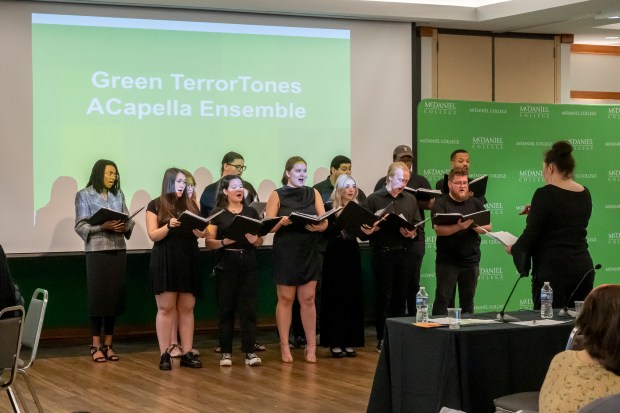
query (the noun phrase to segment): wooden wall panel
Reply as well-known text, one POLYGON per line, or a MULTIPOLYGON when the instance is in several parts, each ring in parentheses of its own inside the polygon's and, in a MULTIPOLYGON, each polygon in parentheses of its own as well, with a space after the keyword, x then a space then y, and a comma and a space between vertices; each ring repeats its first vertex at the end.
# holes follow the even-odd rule
POLYGON ((475 36, 444 34, 437 34, 437 98, 482 101, 492 101, 492 38, 487 36, 475 36))
POLYGON ((555 51, 555 40, 512 38, 495 38, 495 101, 512 102, 555 103, 556 72, 555 51))

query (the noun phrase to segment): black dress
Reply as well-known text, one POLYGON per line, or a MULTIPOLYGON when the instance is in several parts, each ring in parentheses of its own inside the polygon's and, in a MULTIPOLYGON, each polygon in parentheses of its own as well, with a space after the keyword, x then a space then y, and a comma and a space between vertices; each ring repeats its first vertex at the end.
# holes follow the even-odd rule
MULTIPOLYGON (((172 227, 163 239, 155 242, 152 249, 150 260, 150 270, 152 290, 155 295, 166 292, 191 293, 199 298, 202 294, 202 282, 200 270, 200 255, 196 236, 189 230, 179 227, 172 227)), ((157 198, 148 203, 147 211, 157 214, 157 198)), ((163 226, 164 222, 158 222, 158 226, 163 226)))
MULTIPOLYGON (((562 308, 568 298, 578 285, 580 280, 593 266, 586 239, 588 224, 592 209, 591 196, 587 188, 580 192, 565 190, 553 185, 547 185, 536 190, 532 200, 525 230, 511 249, 515 265, 520 274, 527 274, 532 269, 532 295, 535 309, 540 308, 540 290, 545 281, 549 281, 554 293, 553 308, 562 308)), ((582 283, 573 300, 583 300, 592 288, 594 279, 593 273, 582 283)))
MULTIPOLYGON (((320 233, 308 231, 302 225, 292 224, 287 226, 283 226, 276 232, 273 242, 274 274, 275 281, 277 285, 300 286, 319 278, 321 270, 319 251, 320 233)), ((286 186, 275 190, 278 194, 280 206, 277 216, 288 216, 295 211, 310 214, 316 214, 315 201, 315 189, 305 186, 299 188, 286 186)))
POLYGON ((363 347, 365 335, 363 296, 363 283, 360 251, 357 239, 343 231, 333 221, 333 215, 330 219, 330 225, 324 233, 328 240, 325 256, 321 281, 321 345, 331 347, 363 347))

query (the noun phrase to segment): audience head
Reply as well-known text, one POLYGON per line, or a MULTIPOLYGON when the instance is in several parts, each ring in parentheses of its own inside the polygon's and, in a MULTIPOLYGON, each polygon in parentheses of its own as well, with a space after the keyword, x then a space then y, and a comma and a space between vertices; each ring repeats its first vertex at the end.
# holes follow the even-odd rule
POLYGON ((343 174, 351 174, 351 159, 343 155, 338 155, 332 159, 330 166, 330 175, 335 176, 336 179, 343 174))
POLYGON ((552 148, 545 152, 543 170, 552 173, 554 168, 564 177, 568 178, 572 177, 575 165, 575 161, 572 155, 573 146, 567 141, 559 141, 553 144, 552 148))
POLYGON ((293 156, 287 160, 281 181, 283 185, 288 185, 296 187, 300 187, 303 186, 307 177, 307 163, 302 157, 298 156, 293 156))
POLYGON ((337 179, 334 186, 334 190, 331 197, 333 201, 334 208, 339 208, 337 207, 343 206, 350 201, 357 202, 358 191, 355 180, 351 176, 346 174, 341 174, 337 179))
POLYGON ((450 196, 454 199, 458 201, 463 201, 469 197, 468 170, 463 167, 458 167, 451 169, 448 175, 448 184, 450 196))
POLYGON ((413 157, 413 153, 411 147, 404 145, 399 145, 394 149, 393 154, 393 162, 401 162, 405 164, 408 169, 410 169, 412 165, 413 157))
POLYGON ((94 190, 100 193, 108 191, 116 195, 120 189, 120 176, 116 164, 112 161, 104 159, 100 159, 93 166, 89 180, 86 186, 92 186, 94 190))
POLYGON ((407 184, 409 180, 410 176, 409 169, 405 163, 401 162, 393 162, 388 168, 386 179, 386 189, 394 195, 401 193, 403 189, 407 184))
POLYGON ((576 321, 576 324, 584 338, 584 347, 592 358, 596 359, 602 366, 620 376, 620 284, 613 285, 602 285, 592 290, 585 300, 580 314, 576 321))
POLYGON ((228 206, 230 197, 239 196, 239 202, 243 202, 244 196, 244 183, 241 177, 237 175, 227 175, 222 177, 218 186, 215 204, 216 207, 225 208, 228 206))
POLYGON ((244 163, 244 159, 242 155, 236 152, 231 151, 225 154, 221 162, 221 176, 230 175, 242 175, 246 167, 244 163))
POLYGON ((469 154, 466 149, 457 149, 451 153, 450 157, 451 163, 451 168, 464 168, 468 170, 470 165, 470 161, 469 154))

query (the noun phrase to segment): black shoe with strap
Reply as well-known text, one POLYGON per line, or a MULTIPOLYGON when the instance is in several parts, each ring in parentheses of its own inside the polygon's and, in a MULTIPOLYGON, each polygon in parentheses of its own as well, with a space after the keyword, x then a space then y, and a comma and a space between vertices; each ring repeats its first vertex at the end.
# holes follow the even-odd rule
POLYGON ((169 353, 165 352, 161 355, 160 359, 159 368, 161 370, 167 371, 172 369, 172 360, 169 353))
POLYGON ((202 363, 200 359, 191 352, 188 352, 181 356, 180 361, 180 365, 184 367, 195 368, 203 368, 202 363))

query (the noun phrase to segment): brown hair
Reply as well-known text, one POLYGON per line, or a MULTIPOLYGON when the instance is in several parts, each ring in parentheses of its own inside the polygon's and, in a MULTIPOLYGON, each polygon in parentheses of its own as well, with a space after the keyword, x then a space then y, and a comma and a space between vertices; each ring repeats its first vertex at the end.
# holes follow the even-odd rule
POLYGON ((552 148, 545 152, 544 161, 546 165, 553 164, 565 177, 572 177, 575 165, 575 161, 572 155, 573 146, 567 141, 559 141, 553 144, 552 148))
POLYGON ((451 181, 453 180, 455 176, 463 176, 468 177, 468 170, 462 167, 458 167, 450 170, 448 177, 448 180, 451 181))
POLYGON ((185 175, 184 170, 177 168, 168 168, 165 172, 162 182, 162 189, 161 194, 156 203, 158 220, 161 223, 165 223, 169 222, 171 218, 178 218, 183 211, 188 210, 194 213, 198 214, 199 210, 195 202, 188 198, 186 188, 183 193, 183 194, 179 199, 176 195, 175 188, 175 181, 178 173, 185 175))
POLYGON ((576 325, 584 337, 584 347, 590 355, 595 359, 606 369, 620 376, 620 284, 613 285, 603 285, 591 291, 586 298, 581 312, 576 321, 576 325))
POLYGON ((286 172, 291 171, 295 164, 302 163, 306 165, 307 165, 307 162, 300 156, 293 156, 286 161, 285 167, 281 181, 283 185, 287 185, 288 183, 288 177, 286 173, 286 172))

